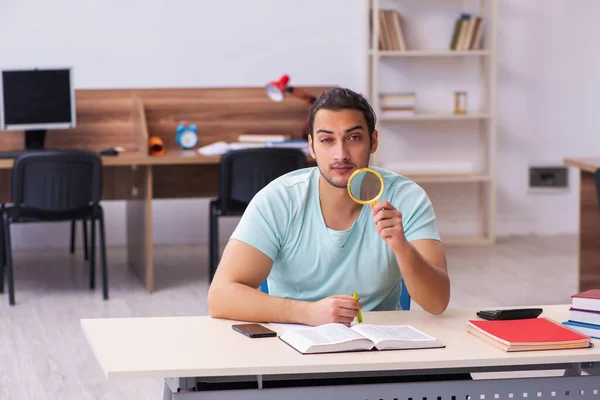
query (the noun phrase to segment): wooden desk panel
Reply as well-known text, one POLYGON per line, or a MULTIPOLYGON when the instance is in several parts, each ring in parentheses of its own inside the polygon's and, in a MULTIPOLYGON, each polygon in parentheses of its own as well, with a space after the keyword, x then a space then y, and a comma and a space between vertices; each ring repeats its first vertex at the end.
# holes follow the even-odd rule
POLYGON ((582 291, 596 288, 600 288, 600 205, 597 196, 593 173, 582 170, 580 173, 580 197, 579 201, 580 205, 579 238, 579 290, 582 291))
POLYGON ((150 166, 136 167, 133 170, 134 194, 133 199, 127 201, 126 206, 127 257, 129 266, 136 275, 145 285, 149 292, 154 292, 153 237, 152 210, 152 203, 153 193, 152 189, 153 181, 152 171, 150 166))
POLYGON ((600 166, 600 158, 566 158, 564 161, 565 165, 577 168, 583 171, 594 173, 600 166))
POLYGON ((578 263, 579 267, 578 290, 582 291, 595 288, 600 288, 600 205, 597 196, 594 179, 595 172, 600 166, 600 158, 583 158, 579 159, 565 159, 564 163, 569 166, 580 169, 579 217, 579 250, 578 263))
POLYGON ((174 198, 175 193, 177 198, 216 198, 218 195, 218 164, 198 165, 156 165, 152 167, 153 181, 153 199, 165 199, 174 198))

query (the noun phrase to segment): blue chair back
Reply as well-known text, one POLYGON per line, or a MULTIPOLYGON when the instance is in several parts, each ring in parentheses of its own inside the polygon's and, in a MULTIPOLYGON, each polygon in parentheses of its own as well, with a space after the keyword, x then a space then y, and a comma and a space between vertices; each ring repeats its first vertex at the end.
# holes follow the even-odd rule
MULTIPOLYGON (((411 297, 406 287, 404 280, 402 280, 402 284, 401 293, 399 300, 399 304, 402 310, 409 310, 410 308, 411 301, 411 297)), ((267 294, 269 293, 267 281, 266 280, 261 284, 260 289, 261 291, 267 294)))
POLYGON ((261 284, 260 289, 261 291, 267 294, 269 293, 267 280, 266 280, 261 284))
POLYGON ((402 280, 402 284, 401 293, 399 301, 399 304, 402 310, 409 310, 410 308, 411 301, 411 297, 406 287, 404 280, 402 280))

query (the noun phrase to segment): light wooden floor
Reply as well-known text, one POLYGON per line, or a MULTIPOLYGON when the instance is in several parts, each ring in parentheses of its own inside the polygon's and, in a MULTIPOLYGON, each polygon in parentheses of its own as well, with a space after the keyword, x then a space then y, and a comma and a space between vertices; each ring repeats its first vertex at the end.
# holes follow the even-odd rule
MULTIPOLYGON (((207 249, 203 246, 187 247, 157 247, 155 254, 157 291, 150 295, 126 268, 124 248, 110 248, 108 255, 111 300, 102 301, 99 277, 96 292, 87 289, 87 267, 82 261, 81 251, 72 257, 66 248, 62 251, 15 252, 16 307, 9 307, 6 293, 0 296, 0 399, 57 399, 66 400, 105 399, 161 399, 162 384, 160 380, 115 381, 105 379, 84 337, 79 324, 79 318, 149 316, 207 315, 207 249)), ((534 237, 502 239, 493 247, 456 247, 447 249, 452 286, 451 307, 482 307, 568 303, 576 290, 577 244, 576 237, 534 237)))

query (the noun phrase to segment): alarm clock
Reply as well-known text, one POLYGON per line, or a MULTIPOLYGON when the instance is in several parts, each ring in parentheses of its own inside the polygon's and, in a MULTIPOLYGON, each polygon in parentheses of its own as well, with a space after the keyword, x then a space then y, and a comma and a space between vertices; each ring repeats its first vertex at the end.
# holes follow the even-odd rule
POLYGON ((197 127, 193 124, 189 125, 182 123, 177 127, 176 143, 184 150, 193 149, 197 145, 198 141, 197 127))

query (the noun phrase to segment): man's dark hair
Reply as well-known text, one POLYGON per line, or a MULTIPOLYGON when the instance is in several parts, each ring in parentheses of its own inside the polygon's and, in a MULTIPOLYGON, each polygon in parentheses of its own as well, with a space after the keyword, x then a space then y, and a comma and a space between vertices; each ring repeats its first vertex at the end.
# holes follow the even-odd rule
POLYGON ((336 111, 346 109, 354 109, 362 112, 365 118, 370 139, 372 140, 372 136, 375 129, 376 119, 375 113, 366 98, 359 94, 349 89, 343 88, 333 88, 325 91, 316 101, 312 106, 310 111, 308 123, 308 129, 310 136, 314 138, 313 133, 314 121, 317 111, 323 109, 336 111))

